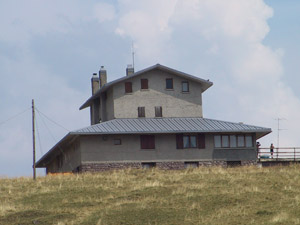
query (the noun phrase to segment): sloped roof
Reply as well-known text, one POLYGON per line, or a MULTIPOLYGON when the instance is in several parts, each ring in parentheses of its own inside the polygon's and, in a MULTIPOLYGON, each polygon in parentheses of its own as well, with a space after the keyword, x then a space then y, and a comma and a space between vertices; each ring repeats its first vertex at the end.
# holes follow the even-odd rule
POLYGON ((152 133, 205 133, 228 132, 267 133, 271 132, 271 129, 267 128, 244 124, 242 123, 236 123, 223 121, 204 118, 133 118, 131 119, 116 119, 97 124, 81 129, 71 132, 70 134, 78 135, 95 134, 129 134, 152 133))
POLYGON ((239 123, 229 122, 204 118, 137 118, 133 118, 131 119, 116 119, 104 122, 73 131, 69 133, 62 139, 51 149, 36 163, 36 167, 43 167, 58 154, 63 151, 61 147, 75 139, 81 135, 92 135, 115 134, 145 134, 188 133, 256 133, 257 138, 264 136, 271 132, 271 128, 267 128, 239 123))
POLYGON ((196 82, 201 83, 203 87, 203 92, 213 85, 213 83, 208 80, 205 80, 177 70, 158 64, 155 65, 139 71, 129 76, 125 76, 121 78, 115 80, 111 82, 107 83, 101 88, 83 104, 79 109, 83 109, 87 107, 91 104, 92 100, 100 96, 102 92, 106 91, 111 86, 120 82, 125 81, 132 78, 140 75, 149 71, 157 69, 170 73, 177 75, 186 79, 192 80, 196 82))

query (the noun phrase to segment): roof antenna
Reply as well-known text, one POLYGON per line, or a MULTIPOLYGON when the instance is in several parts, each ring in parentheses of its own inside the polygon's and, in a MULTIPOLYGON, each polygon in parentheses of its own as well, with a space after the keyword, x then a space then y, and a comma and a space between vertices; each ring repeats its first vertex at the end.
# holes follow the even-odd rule
POLYGON ((133 70, 135 65, 134 62, 134 53, 135 55, 134 48, 134 43, 132 40, 132 50, 131 48, 132 52, 132 62, 133 70))

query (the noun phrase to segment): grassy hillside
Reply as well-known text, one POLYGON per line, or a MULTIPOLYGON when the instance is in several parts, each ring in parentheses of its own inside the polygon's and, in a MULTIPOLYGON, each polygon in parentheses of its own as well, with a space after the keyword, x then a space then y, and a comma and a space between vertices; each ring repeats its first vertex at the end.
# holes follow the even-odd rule
POLYGON ((89 225, 94 224, 206 224, 256 224, 300 224, 300 166, 263 168, 252 167, 232 168, 225 169, 219 168, 202 168, 179 171, 145 170, 130 170, 97 174, 90 174, 40 177, 35 182, 28 178, 8 179, 0 178, 0 224, 85 224, 89 225))

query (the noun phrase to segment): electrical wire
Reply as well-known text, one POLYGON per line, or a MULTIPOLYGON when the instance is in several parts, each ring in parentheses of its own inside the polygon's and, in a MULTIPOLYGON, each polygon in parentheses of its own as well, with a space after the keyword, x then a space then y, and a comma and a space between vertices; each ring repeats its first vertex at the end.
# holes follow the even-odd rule
POLYGON ((0 126, 13 119, 21 115, 30 109, 32 108, 30 107, 28 108, 27 108, 19 113, 14 115, 11 117, 10 117, 7 119, 1 122, 0 121, 0 126))
POLYGON ((46 115, 39 110, 35 107, 36 111, 37 111, 47 119, 58 126, 64 129, 69 132, 70 132, 70 130, 59 124, 53 120, 51 119, 46 115))
MULTIPOLYGON (((44 125, 48 131, 50 135, 54 141, 55 142, 57 142, 56 138, 54 136, 47 125, 46 124, 43 118, 42 118, 40 113, 41 113, 38 109, 37 111, 44 125)), ((57 146, 61 153, 65 158, 67 158, 66 155, 60 145, 57 146)), ((73 169, 73 167, 70 161, 67 162, 69 163, 67 163, 71 169, 72 171, 73 169)), ((56 124, 61 127, 63 127, 59 125, 55 122, 48 118, 48 119, 56 124)))
POLYGON ((43 155, 43 152, 41 143, 39 129, 38 122, 37 121, 39 120, 35 120, 36 126, 36 128, 38 139, 40 150, 39 148, 41 155, 43 155))

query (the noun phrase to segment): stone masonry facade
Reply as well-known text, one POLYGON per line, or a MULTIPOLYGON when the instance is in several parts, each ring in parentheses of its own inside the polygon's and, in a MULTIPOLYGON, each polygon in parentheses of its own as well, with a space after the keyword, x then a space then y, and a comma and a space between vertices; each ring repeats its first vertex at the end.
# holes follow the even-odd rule
MULTIPOLYGON (((88 163, 82 164, 79 168, 78 172, 97 172, 114 170, 127 169, 131 168, 134 169, 140 169, 144 168, 143 164, 147 164, 147 163, 137 162, 122 162, 118 163, 88 163)), ((165 162, 149 163, 150 164, 159 169, 166 170, 181 170, 186 168, 186 163, 190 163, 189 162, 179 161, 172 161, 168 162, 165 162)), ((214 161, 198 161, 193 163, 196 163, 200 168, 200 166, 209 167, 214 166, 227 167, 227 162, 222 160, 216 160, 214 161)), ((241 166, 246 166, 257 165, 257 162, 254 160, 248 160, 246 161, 241 161, 241 166)))

